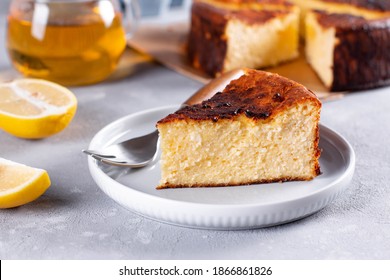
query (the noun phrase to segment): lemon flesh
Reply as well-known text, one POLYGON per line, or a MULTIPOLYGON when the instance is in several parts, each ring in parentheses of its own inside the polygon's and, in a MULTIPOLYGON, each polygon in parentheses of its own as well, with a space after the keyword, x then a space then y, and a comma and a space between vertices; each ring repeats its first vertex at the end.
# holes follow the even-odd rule
POLYGON ((0 84, 0 128, 16 137, 35 139, 48 137, 61 131, 68 126, 76 113, 77 105, 77 100, 74 94, 66 88, 54 83, 43 80, 35 79, 21 79, 6 83, 0 84))
POLYGON ((0 208, 11 208, 23 205, 32 201, 33 201, 42 195, 49 187, 51 183, 48 173, 45 170, 31 167, 0 158, 0 208))

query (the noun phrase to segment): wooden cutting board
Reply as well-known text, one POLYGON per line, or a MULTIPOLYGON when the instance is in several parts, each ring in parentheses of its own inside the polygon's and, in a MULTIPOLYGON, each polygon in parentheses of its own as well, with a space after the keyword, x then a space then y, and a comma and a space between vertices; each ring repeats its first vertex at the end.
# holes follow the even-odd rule
MULTIPOLYGON (((187 59, 185 46, 190 25, 186 22, 174 22, 176 23, 155 24, 157 23, 141 25, 134 37, 128 41, 128 45, 140 52, 146 53, 165 66, 179 73, 189 77, 202 83, 206 83, 211 80, 210 76, 192 67, 187 59)), ((337 99, 342 97, 343 93, 338 92, 336 93, 328 91, 311 68, 307 63, 304 58, 301 50, 301 55, 296 59, 285 63, 275 67, 263 69, 263 70, 275 73, 299 82, 316 93, 321 100, 326 101, 337 99)))

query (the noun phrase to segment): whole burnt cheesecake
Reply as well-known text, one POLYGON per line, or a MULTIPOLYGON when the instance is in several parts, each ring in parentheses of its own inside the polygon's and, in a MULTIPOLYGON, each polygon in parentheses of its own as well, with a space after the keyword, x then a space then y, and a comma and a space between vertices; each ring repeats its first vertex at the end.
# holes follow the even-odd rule
POLYGON ((302 14, 304 14, 306 47, 306 56, 307 60, 326 86, 333 91, 353 90, 371 88, 390 84, 390 1, 352 0, 330 0, 314 1, 292 0, 302 7, 302 14))
POLYGON ((353 90, 371 88, 390 84, 390 18, 384 19, 369 20, 363 17, 346 14, 329 13, 321 11, 312 11, 307 14, 306 21, 306 56, 307 60, 326 86, 333 91, 353 90))
POLYGON ((213 76, 231 69, 242 67, 261 68, 274 65, 292 59, 298 55, 298 29, 305 38, 305 54, 308 62, 328 89, 332 91, 340 91, 366 89, 390 84, 390 0, 288 0, 198 0, 193 2, 191 28, 189 36, 188 53, 191 64, 213 76), (300 29, 298 22, 298 13, 300 13, 300 29))
POLYGON ((260 68, 276 65, 284 61, 290 60, 298 56, 299 34, 298 36, 299 14, 299 8, 285 0, 195 0, 192 6, 191 28, 189 36, 188 49, 189 59, 194 66, 213 76, 239 67, 260 68))
POLYGON ((319 174, 320 170, 318 159, 321 153, 318 147, 319 137, 319 123, 321 103, 313 93, 302 85, 278 75, 258 70, 244 69, 244 74, 237 79, 231 81, 222 92, 218 92, 210 99, 200 104, 185 107, 159 121, 157 125, 160 134, 161 160, 161 179, 158 188, 195 187, 206 187, 240 185, 280 181, 311 180, 319 174))

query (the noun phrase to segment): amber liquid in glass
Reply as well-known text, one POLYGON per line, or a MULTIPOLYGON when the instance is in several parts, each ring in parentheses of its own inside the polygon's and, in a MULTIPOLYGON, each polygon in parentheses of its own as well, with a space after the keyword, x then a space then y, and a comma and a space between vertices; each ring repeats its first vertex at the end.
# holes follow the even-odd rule
POLYGON ((34 34, 32 21, 21 19, 20 15, 11 13, 8 17, 8 52, 15 67, 24 75, 50 80, 65 85, 84 85, 101 81, 108 77, 115 68, 126 45, 125 35, 121 22, 121 14, 116 14, 107 25, 102 19, 95 7, 95 13, 79 15, 74 23, 52 22, 48 22, 38 36, 34 34))

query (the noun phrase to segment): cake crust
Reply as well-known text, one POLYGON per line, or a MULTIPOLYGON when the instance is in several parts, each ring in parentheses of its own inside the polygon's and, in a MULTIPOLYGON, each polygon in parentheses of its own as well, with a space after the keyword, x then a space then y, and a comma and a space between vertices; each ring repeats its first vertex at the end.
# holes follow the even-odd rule
POLYGON ((217 9, 210 5, 200 2, 195 2, 192 6, 191 11, 192 15, 191 20, 191 29, 188 40, 188 57, 194 67, 203 70, 212 77, 215 73, 222 73, 223 65, 227 50, 227 40, 224 36, 225 29, 227 24, 227 19, 222 13, 216 13, 217 9))
MULTIPOLYGON (((279 182, 280 183, 294 181, 305 181, 310 180, 306 177, 282 177, 284 178, 280 178, 272 180, 261 180, 255 181, 241 182, 239 185, 241 186, 257 184, 275 183, 279 182)), ((174 184, 170 184, 169 182, 165 183, 165 184, 157 186, 156 189, 160 189, 158 190, 169 188, 187 188, 190 186, 186 185, 174 184)), ((193 186, 190 187, 194 188, 198 188, 217 187, 234 187, 234 185, 226 183, 227 184, 205 184, 193 186)), ((316 165, 315 170, 316 175, 317 175, 321 174, 319 165, 316 165)))
POLYGON ((345 4, 357 7, 358 8, 363 8, 369 10, 385 12, 389 12, 390 10, 390 1, 384 0, 373 1, 371 0, 320 0, 323 2, 334 3, 341 4, 345 4))
POLYGON ((281 112, 293 104, 301 103, 310 100, 319 107, 322 105, 314 93, 298 83, 283 77, 277 74, 272 74, 264 71, 249 69, 245 69, 245 74, 238 79, 234 80, 221 92, 216 93, 212 98, 194 106, 187 106, 168 116, 158 122, 158 124, 187 119, 190 119, 198 121, 203 120, 209 120, 216 122, 220 119, 232 119, 242 115, 254 119, 269 119, 281 112))

